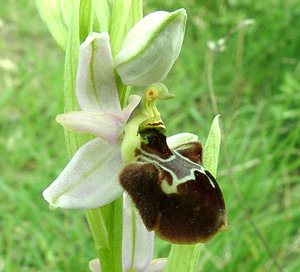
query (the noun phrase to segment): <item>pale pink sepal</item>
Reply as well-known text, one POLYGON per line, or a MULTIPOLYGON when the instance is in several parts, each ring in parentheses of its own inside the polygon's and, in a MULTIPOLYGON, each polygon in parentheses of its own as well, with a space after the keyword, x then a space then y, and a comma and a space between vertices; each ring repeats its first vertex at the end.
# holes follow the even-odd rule
POLYGON ((128 120, 130 116, 137 107, 139 104, 141 100, 141 97, 137 95, 130 95, 128 99, 128 105, 123 109, 122 114, 122 118, 125 122, 126 121, 128 120))
POLYGON ((122 117, 111 113, 104 113, 81 111, 75 111, 62 114, 58 114, 55 120, 66 128, 78 132, 84 132, 92 134, 105 140, 110 143, 115 144, 119 142, 122 129, 122 117))
POLYGON ((152 259, 153 254, 154 240, 154 232, 149 232, 144 225, 140 216, 130 198, 124 193, 123 200, 123 233, 122 250, 122 254, 123 272, 130 271, 131 267, 135 271, 143 271, 150 263, 152 259))
POLYGON ((117 89, 114 72, 112 55, 109 40, 109 35, 106 31, 101 33, 91 33, 80 47, 78 66, 76 82, 76 93, 78 102, 82 110, 100 112, 98 111, 112 112, 119 115, 121 111, 117 89))
POLYGON ((71 160, 58 177, 43 193, 44 198, 52 207, 56 207, 74 209, 90 209, 99 207, 108 204, 122 195, 123 191, 118 181, 118 175, 122 167, 122 163, 120 147, 116 145, 107 144, 106 142, 98 138, 97 138, 80 147, 71 160))

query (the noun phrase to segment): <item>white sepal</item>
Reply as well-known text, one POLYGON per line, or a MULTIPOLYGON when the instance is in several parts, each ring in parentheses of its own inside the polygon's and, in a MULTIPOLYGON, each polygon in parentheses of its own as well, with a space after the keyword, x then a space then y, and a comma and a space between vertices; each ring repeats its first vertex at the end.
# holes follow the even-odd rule
POLYGON ((79 104, 82 110, 100 112, 98 111, 112 112, 116 114, 120 114, 121 110, 114 73, 112 56, 109 39, 109 35, 106 31, 101 33, 93 33, 89 35, 85 41, 80 47, 78 66, 76 82, 76 93, 79 104))
POLYGON ((116 145, 107 144, 107 143, 98 138, 87 143, 80 148, 77 151, 71 160, 58 177, 43 193, 44 198, 52 207, 56 207, 74 209, 90 209, 99 207, 108 204, 122 195, 123 191, 118 181, 118 175, 122 167, 120 147, 116 145))
POLYGON ((141 101, 141 97, 137 95, 132 95, 128 97, 128 105, 123 109, 122 114, 122 119, 125 121, 127 121, 133 112, 137 107, 140 103, 141 101))
POLYGON ((124 193, 123 200, 123 233, 122 250, 122 254, 123 272, 132 271, 129 269, 134 269, 134 271, 143 271, 150 263, 152 259, 153 254, 154 240, 154 232, 148 232, 141 218, 129 196, 124 193))
POLYGON ((137 23, 128 33, 124 40, 123 46, 116 57, 115 61, 116 69, 122 80, 125 85, 144 86, 159 82, 163 80, 172 67, 179 55, 183 41, 186 21, 186 12, 184 9, 180 9, 173 12, 158 11, 150 14, 137 23))

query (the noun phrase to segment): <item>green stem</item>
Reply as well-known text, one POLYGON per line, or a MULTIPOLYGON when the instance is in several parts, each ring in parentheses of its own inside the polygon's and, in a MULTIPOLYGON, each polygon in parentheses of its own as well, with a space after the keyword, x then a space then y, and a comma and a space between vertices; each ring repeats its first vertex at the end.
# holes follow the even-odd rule
POLYGON ((122 240, 123 218, 123 198, 121 197, 115 201, 110 205, 109 222, 107 225, 109 226, 108 233, 109 231, 109 238, 113 255, 114 263, 114 269, 113 271, 117 272, 121 272, 122 270, 122 240))
POLYGON ((166 268, 165 268, 164 272, 192 272, 196 271, 200 255, 201 249, 203 248, 203 244, 197 244, 195 245, 190 246, 182 245, 173 245, 170 252, 168 259, 166 268))
POLYGON ((111 268, 115 266, 115 261, 113 257, 114 257, 112 250, 110 249, 109 240, 108 234, 103 216, 103 215, 100 208, 89 210, 85 212, 88 223, 94 240, 96 251, 98 256, 101 261, 101 271, 112 271, 112 269, 111 268))
MULTIPOLYGON (((106 218, 113 214, 113 210, 108 213, 105 212, 105 207, 103 208, 99 208, 85 211, 86 216, 93 238, 97 255, 100 261, 101 269, 102 272, 119 272, 122 270, 117 267, 121 266, 121 257, 118 253, 114 246, 114 242, 111 238, 112 233, 116 230, 112 230, 111 226, 114 225, 106 218)), ((114 203, 113 203, 107 206, 114 206, 114 203)))
POLYGON ((89 225, 95 242, 95 247, 97 251, 101 249, 102 248, 108 248, 109 246, 107 229, 106 228, 104 219, 101 211, 98 207, 97 209, 92 209, 85 212, 87 219, 89 225))

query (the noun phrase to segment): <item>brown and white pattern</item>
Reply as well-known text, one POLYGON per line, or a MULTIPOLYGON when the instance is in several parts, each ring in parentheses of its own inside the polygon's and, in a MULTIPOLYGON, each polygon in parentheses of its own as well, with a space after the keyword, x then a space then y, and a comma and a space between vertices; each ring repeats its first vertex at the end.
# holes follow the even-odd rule
POLYGON ((139 133, 144 140, 141 144, 141 148, 136 150, 137 162, 126 165, 120 175, 120 182, 124 189, 128 192, 140 213, 144 223, 149 230, 154 230, 161 238, 173 243, 184 244, 190 244, 200 242, 206 242, 211 238, 220 230, 225 229, 227 222, 227 218, 223 196, 221 191, 215 179, 202 165, 202 145, 198 142, 191 142, 180 145, 171 150, 166 143, 166 136, 158 130, 154 128, 150 128, 139 133))

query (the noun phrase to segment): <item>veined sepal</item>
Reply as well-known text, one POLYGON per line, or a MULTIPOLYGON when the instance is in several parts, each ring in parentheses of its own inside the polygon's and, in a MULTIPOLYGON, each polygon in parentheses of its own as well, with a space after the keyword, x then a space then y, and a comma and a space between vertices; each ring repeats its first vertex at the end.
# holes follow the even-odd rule
POLYGON ((111 202, 121 196, 123 191, 118 181, 118 175, 123 166, 121 155, 120 146, 108 144, 103 140, 96 138, 79 148, 69 163, 56 179, 43 193, 45 200, 53 207, 59 207, 68 209, 85 209, 98 208, 111 202))
POLYGON ((122 46, 115 60, 116 69, 122 80, 125 85, 142 86, 146 86, 163 80, 172 67, 179 55, 183 41, 186 21, 186 12, 183 8, 172 12, 158 11, 150 14, 138 22, 128 33, 125 38, 122 46))

